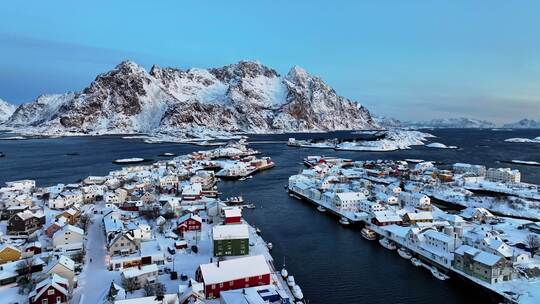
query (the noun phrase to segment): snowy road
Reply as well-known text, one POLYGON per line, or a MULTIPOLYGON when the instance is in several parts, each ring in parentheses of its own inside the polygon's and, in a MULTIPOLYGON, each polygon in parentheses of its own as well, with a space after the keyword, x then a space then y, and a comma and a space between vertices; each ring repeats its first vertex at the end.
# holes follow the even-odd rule
POLYGON ((105 237, 103 231, 103 226, 102 221, 103 215, 98 214, 93 216, 92 222, 89 226, 87 237, 86 252, 85 258, 86 262, 82 272, 79 277, 79 287, 74 291, 73 303, 90 304, 98 304, 102 303, 106 293, 113 279, 118 285, 120 282, 120 277, 119 272, 107 270, 105 237))

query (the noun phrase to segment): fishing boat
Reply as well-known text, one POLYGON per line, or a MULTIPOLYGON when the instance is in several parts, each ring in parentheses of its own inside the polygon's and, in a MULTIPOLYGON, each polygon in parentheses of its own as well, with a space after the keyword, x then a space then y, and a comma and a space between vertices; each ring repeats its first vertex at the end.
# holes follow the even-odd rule
POLYGON ((438 271, 436 267, 431 267, 430 272, 431 270, 432 275, 436 278, 440 280, 445 280, 449 279, 449 276, 446 275, 439 271, 438 271))
POLYGON ((255 229, 256 233, 256 234, 261 235, 261 230, 258 228, 255 229))
POLYGON ((386 238, 383 238, 379 240, 379 243, 384 247, 389 250, 395 250, 397 248, 395 244, 391 241, 386 238))
POLYGON ((367 228, 363 228, 361 231, 361 234, 363 238, 371 241, 376 240, 377 236, 377 235, 374 231, 367 228))
POLYGON ((296 285, 295 282, 294 276, 290 275, 289 277, 288 275, 287 282, 288 286, 291 287, 295 286, 296 285))
POLYGON ((246 177, 242 177, 237 180, 241 181, 244 181, 248 178, 246 177))
POLYGON ((288 272, 285 267, 284 268, 283 267, 281 271, 281 275, 285 280, 288 276, 288 272))
POLYGON ((321 212, 326 212, 326 208, 322 207, 324 206, 319 206, 318 205, 317 210, 321 212))
POLYGON ((302 300, 303 298, 303 294, 301 289, 298 285, 294 285, 292 288, 292 292, 294 297, 298 300, 302 300))
POLYGON ((406 249, 402 247, 397 250, 397 251, 400 256, 405 259, 410 260, 412 257, 411 253, 406 249))
POLYGON ((157 156, 164 157, 173 157, 177 155, 175 153, 165 152, 166 153, 162 153, 157 156))
POLYGON ((267 243, 267 248, 270 250, 274 249, 273 248, 273 244, 270 242, 267 243))
POLYGON ((114 164, 124 165, 127 164, 132 164, 148 162, 152 161, 151 159, 139 158, 126 158, 124 159, 118 159, 113 161, 114 164))
POLYGON ((251 203, 246 205, 245 204, 245 208, 250 209, 255 209, 256 208, 255 204, 251 203))
POLYGON ((415 258, 411 258, 411 261, 414 266, 419 267, 423 264, 422 263, 419 259, 415 258))
POLYGON ((239 197, 231 197, 226 200, 225 203, 230 204, 240 204, 244 203, 244 200, 242 196, 237 196, 239 197))
POLYGON ((341 217, 339 221, 339 223, 345 226, 351 225, 350 224, 350 223, 348 219, 344 217, 341 217))

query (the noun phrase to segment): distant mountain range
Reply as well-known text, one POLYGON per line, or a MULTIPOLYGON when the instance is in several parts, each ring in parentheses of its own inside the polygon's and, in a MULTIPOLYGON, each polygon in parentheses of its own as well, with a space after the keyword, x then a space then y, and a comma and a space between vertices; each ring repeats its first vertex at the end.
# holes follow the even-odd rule
POLYGON ((540 129, 540 119, 538 120, 527 119, 523 119, 519 121, 514 123, 506 124, 505 123, 504 128, 524 129, 540 129))
MULTIPOLYGON (((387 128, 392 127, 415 128, 494 128, 501 127, 489 121, 470 118, 463 118, 465 117, 457 118, 435 119, 424 121, 401 121, 397 119, 381 116, 373 116, 375 121, 380 125, 387 128)), ((502 128, 523 129, 527 128, 534 129, 540 129, 540 120, 538 121, 528 119, 524 119, 514 123, 504 124, 502 128)))
POLYGON ((13 111, 5 105, 4 126, 32 133, 61 135, 68 133, 113 134, 169 132, 187 133, 196 137, 199 132, 244 132, 319 131, 378 128, 367 109, 358 103, 340 96, 320 78, 312 75, 298 67, 293 67, 285 76, 281 76, 274 70, 254 61, 244 61, 219 68, 203 69, 194 68, 186 70, 153 66, 149 72, 134 62, 124 61, 110 71, 97 76, 91 84, 80 92, 39 96, 35 101, 21 105, 13 111))
POLYGON ((17 108, 16 106, 9 103, 1 99, 0 100, 0 123, 2 123, 9 119, 9 118, 17 108))

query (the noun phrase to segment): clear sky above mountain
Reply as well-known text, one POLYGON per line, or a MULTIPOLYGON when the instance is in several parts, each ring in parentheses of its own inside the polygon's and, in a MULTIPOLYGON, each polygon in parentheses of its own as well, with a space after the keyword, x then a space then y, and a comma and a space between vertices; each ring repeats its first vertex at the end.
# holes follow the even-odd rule
POLYGON ((357 1, 275 1, 94 1, 83 4, 77 1, 4 1, 0 3, 0 98, 16 103, 30 101, 40 94, 80 90, 93 80, 97 74, 110 69, 124 59, 131 59, 148 68, 153 64, 185 68, 220 66, 246 59, 255 59, 285 74, 292 65, 299 65, 323 78, 341 94, 359 101, 377 114, 392 116, 402 119, 423 119, 462 116, 490 119, 496 122, 509 121, 524 117, 539 118, 540 111, 540 2, 536 1, 357 1))

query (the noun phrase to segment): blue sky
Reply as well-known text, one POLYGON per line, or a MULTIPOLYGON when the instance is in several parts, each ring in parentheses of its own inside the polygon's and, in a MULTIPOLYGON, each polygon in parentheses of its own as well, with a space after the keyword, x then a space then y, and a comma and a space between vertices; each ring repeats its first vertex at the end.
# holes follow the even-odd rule
POLYGON ((186 68, 220 66, 246 59, 255 59, 285 74, 292 65, 298 65, 323 78, 342 95, 357 100, 376 113, 404 119, 416 119, 465 116, 489 119, 499 123, 524 117, 540 119, 540 2, 533 1, 286 1, 92 1, 82 5, 80 1, 1 1, 0 7, 0 98, 15 103, 28 102, 40 94, 80 90, 90 83, 97 74, 108 70, 124 59, 131 59, 148 68, 153 64, 186 68))

